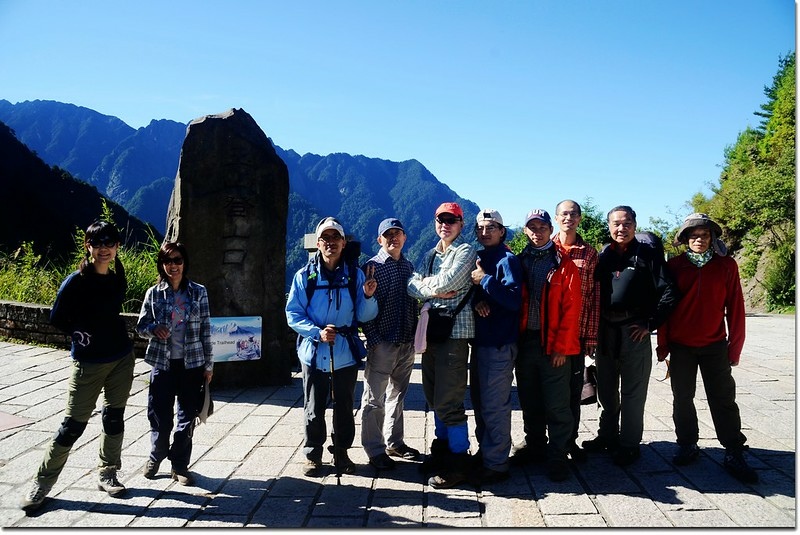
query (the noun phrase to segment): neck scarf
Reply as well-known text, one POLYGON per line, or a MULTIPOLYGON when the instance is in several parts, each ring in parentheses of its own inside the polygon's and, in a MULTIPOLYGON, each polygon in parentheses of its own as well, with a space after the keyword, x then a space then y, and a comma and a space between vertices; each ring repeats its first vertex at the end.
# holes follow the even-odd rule
POLYGON ((688 260, 699 268, 701 268, 710 261, 713 255, 713 251, 709 248, 703 253, 697 253, 690 251, 686 252, 688 260))

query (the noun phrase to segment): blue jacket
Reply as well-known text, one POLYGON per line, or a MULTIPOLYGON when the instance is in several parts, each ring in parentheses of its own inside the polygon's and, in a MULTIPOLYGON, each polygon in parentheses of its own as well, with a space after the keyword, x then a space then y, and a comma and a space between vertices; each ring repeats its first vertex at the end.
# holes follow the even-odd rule
POLYGON ((475 332, 474 345, 484 347, 498 347, 516 342, 518 338, 519 313, 522 300, 522 288, 523 272, 519 259, 502 243, 497 246, 478 251, 477 255, 485 273, 473 298, 473 305, 485 300, 489 304, 490 312, 488 317, 481 317, 476 311, 475 316, 475 332))
MULTIPOLYGON (((147 289, 135 330, 140 336, 149 340, 145 355, 145 362, 160 370, 169 370, 171 339, 161 340, 154 335, 153 331, 157 325, 169 325, 175 299, 174 291, 168 283, 162 282, 147 289)), ((202 366, 210 372, 213 368, 209 302, 206 287, 189 280, 187 288, 189 310, 187 319, 184 346, 184 363, 186 370, 202 366)))
MULTIPOLYGON (((377 300, 373 298, 365 298, 363 290, 365 275, 360 269, 354 268, 355 273, 350 274, 350 269, 343 261, 338 265, 331 280, 324 276, 321 260, 317 259, 315 275, 317 279, 316 288, 309 302, 306 295, 309 272, 308 267, 302 268, 295 274, 290 289, 285 311, 288 325, 302 337, 297 349, 299 360, 306 365, 324 372, 331 372, 330 351, 327 344, 320 344, 320 331, 327 325, 331 324, 339 328, 349 328, 353 322, 354 316, 354 308, 347 285, 349 276, 355 276, 357 293, 356 316, 357 322, 364 322, 374 319, 378 312, 377 300)), ((357 364, 357 356, 353 355, 345 336, 337 336, 334 345, 334 359, 335 369, 340 369, 357 364)))

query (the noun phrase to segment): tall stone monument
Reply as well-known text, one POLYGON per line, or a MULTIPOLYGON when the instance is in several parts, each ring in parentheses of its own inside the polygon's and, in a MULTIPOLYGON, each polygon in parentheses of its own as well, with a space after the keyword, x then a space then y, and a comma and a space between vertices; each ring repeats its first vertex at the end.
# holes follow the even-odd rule
POLYGON ((261 359, 215 362, 213 383, 218 387, 236 387, 286 384, 290 382, 293 359, 289 346, 288 328, 285 317, 285 248, 289 185, 287 166, 276 153, 270 141, 250 115, 241 109, 231 109, 224 113, 197 118, 189 124, 181 153, 179 167, 168 210, 166 240, 186 243, 190 257, 189 278, 207 286, 212 317, 243 317, 262 316, 261 359))

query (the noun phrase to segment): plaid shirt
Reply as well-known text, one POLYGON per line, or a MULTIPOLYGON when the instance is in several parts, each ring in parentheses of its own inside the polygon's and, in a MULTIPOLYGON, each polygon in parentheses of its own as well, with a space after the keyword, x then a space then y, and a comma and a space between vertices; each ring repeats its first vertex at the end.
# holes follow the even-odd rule
POLYGON ((381 342, 400 343, 413 342, 417 311, 417 302, 406 292, 406 286, 414 271, 412 263, 401 255, 400 260, 394 260, 382 247, 379 252, 365 264, 364 268, 373 264, 375 268, 374 276, 377 282, 377 288, 374 295, 378 304, 378 315, 375 319, 365 323, 363 329, 367 339, 368 348, 374 346, 381 342))
MULTIPOLYGON (((426 253, 421 264, 408 283, 408 293, 413 297, 429 301, 432 307, 444 307, 453 312, 472 286, 471 273, 475 266, 477 254, 473 246, 465 242, 459 237, 449 246, 445 252, 440 251, 438 245, 426 253), (435 295, 453 290, 457 292, 454 297, 447 299, 432 297, 435 295)), ((471 305, 467 302, 455 319, 451 339, 469 339, 474 337, 474 317, 471 305)))
MULTIPOLYGON (((171 339, 161 340, 152 333, 157 325, 170 325, 175 298, 175 293, 167 282, 161 282, 147 290, 137 323, 136 330, 141 337, 149 339, 145 355, 145 362, 160 370, 169 370, 171 339)), ((210 312, 207 291, 202 285, 189 281, 186 291, 189 299, 184 346, 184 361, 186 370, 202 366, 209 371, 213 370, 213 363, 210 321, 210 312)))
POLYGON ((529 242, 520 254, 520 259, 527 277, 526 281, 529 292, 528 308, 526 329, 536 331, 542 329, 540 314, 541 300, 544 287, 550 273, 554 268, 558 267, 555 251, 555 246, 550 242, 542 249, 536 248, 529 242))
POLYGON ((564 254, 570 257, 578 268, 581 281, 582 307, 580 312, 579 327, 579 334, 581 341, 585 344, 597 344, 597 334, 599 326, 600 292, 600 287, 594 276, 598 261, 598 253, 592 246, 583 240, 581 236, 577 234, 577 242, 571 246, 566 246, 561 243, 558 234, 553 238, 554 242, 564 254))

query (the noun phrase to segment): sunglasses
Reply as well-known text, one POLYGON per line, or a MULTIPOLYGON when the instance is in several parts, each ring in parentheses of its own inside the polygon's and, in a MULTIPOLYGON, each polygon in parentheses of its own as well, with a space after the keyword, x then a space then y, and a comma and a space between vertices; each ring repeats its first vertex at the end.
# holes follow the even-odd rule
POLYGON ((441 217, 436 217, 436 221, 441 224, 453 225, 454 224, 459 221, 461 221, 461 218, 451 216, 449 217, 446 216, 444 217, 439 216, 441 217))
POLYGON ((171 258, 166 258, 162 263, 164 266, 173 264, 177 266, 183 265, 184 261, 185 260, 181 257, 175 257, 171 258))
POLYGON ((113 247, 117 245, 117 241, 111 238, 93 238, 88 240, 88 244, 94 248, 101 247, 105 247, 109 248, 113 247))

